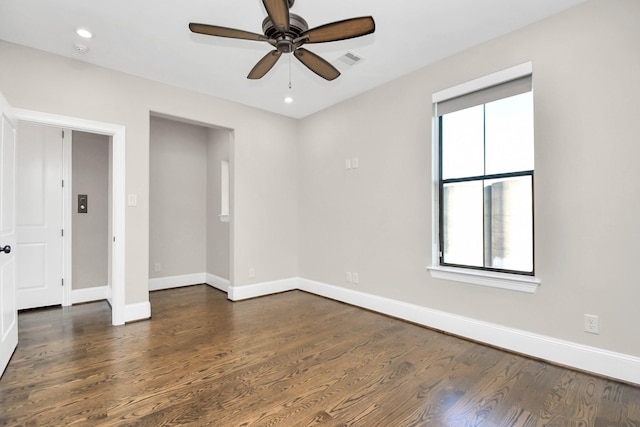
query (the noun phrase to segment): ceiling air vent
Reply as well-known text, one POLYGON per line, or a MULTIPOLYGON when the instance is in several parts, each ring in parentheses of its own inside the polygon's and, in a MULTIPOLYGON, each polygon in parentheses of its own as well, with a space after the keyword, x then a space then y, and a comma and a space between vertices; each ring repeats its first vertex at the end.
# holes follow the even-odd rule
POLYGON ((363 58, 358 55, 355 53, 351 52, 347 52, 336 60, 336 62, 349 66, 352 66, 356 64, 363 59, 363 58))

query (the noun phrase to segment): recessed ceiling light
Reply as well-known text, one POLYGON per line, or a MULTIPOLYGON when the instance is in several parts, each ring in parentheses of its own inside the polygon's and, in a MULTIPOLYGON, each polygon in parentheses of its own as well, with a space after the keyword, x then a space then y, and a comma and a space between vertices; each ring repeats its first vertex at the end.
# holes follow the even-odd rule
POLYGON ((84 28, 78 28, 76 31, 77 34, 81 37, 88 39, 93 37, 93 34, 88 30, 84 28))
POLYGON ((293 98, 289 96, 288 96, 284 98, 284 102, 287 103, 291 103, 293 102, 293 98))

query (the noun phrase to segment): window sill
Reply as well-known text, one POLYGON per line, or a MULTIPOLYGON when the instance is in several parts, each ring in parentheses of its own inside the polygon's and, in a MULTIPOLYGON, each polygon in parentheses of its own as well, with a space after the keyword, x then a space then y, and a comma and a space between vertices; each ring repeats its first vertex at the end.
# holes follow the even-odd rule
POLYGON ((220 214, 219 217, 220 222, 229 222, 229 215, 227 214, 220 214))
POLYGON ((525 276, 513 274, 501 273, 451 267, 433 266, 427 267, 433 278, 462 282, 491 287, 505 289, 534 294, 541 282, 541 279, 531 276, 525 276))

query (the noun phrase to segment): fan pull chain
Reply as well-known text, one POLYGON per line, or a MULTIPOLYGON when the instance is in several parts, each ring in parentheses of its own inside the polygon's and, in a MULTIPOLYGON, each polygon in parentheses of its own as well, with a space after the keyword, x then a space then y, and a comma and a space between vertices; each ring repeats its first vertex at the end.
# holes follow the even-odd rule
POLYGON ((292 84, 291 79, 292 81, 291 74, 292 76, 291 67, 291 58, 289 55, 289 92, 285 98, 284 101, 288 104, 292 103, 293 101, 293 99, 291 95, 292 84))

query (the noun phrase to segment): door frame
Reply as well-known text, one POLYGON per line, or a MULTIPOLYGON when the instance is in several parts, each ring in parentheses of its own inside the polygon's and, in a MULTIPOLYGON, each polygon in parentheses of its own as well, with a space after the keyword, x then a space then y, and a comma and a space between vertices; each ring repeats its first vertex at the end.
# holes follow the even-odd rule
MULTIPOLYGON (((125 159, 126 127, 119 125, 22 109, 14 109, 18 121, 57 127, 62 129, 79 131, 110 136, 112 140, 112 198, 111 202, 112 210, 112 251, 111 282, 109 299, 112 310, 112 325, 123 325, 125 321, 125 219, 126 204, 125 173, 125 159)), ((71 305, 71 285, 63 290, 63 305, 71 305)), ((70 244, 65 244, 65 267, 69 264, 71 253, 70 244)))

